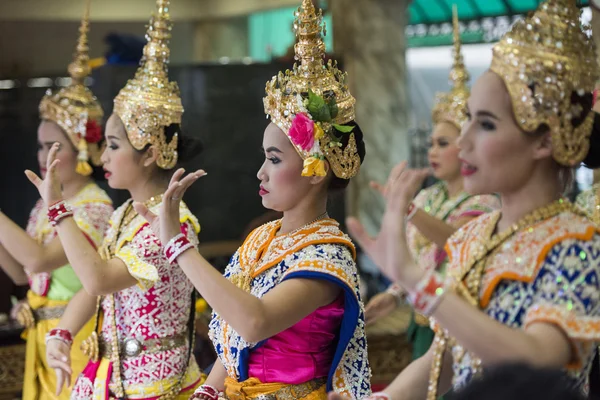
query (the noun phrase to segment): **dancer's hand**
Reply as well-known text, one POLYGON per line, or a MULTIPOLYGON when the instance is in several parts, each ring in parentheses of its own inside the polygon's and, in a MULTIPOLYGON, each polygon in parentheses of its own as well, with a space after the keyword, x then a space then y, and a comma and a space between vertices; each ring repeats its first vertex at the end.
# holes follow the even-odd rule
POLYGON ((153 213, 142 203, 136 202, 133 205, 136 211, 147 220, 155 234, 161 241, 165 245, 175 236, 181 232, 180 215, 179 208, 182 197, 190 186, 198 179, 206 175, 205 170, 199 170, 189 174, 181 179, 185 172, 182 168, 175 172, 170 181, 168 189, 164 194, 158 217, 153 213))
POLYGON ((59 396, 63 389, 64 386, 69 389, 71 382, 71 378, 72 372, 70 356, 71 347, 59 340, 55 339, 48 340, 46 347, 46 352, 47 362, 50 367, 55 370, 57 378, 56 395, 59 396))
POLYGON ((383 292, 374 296, 367 304, 365 310, 365 314, 366 324, 370 325, 392 313, 396 309, 398 305, 398 298, 391 293, 387 292, 383 292))
POLYGON ((62 200, 63 200, 61 189, 61 186, 57 170, 60 160, 56 159, 56 155, 59 149, 59 143, 54 143, 49 152, 47 157, 46 168, 47 170, 45 178, 43 180, 31 170, 26 170, 25 174, 30 181, 35 185, 42 199, 47 207, 62 200))
POLYGON ((405 220, 409 205, 412 200, 411 190, 420 185, 426 175, 424 171, 410 170, 406 169, 406 161, 395 166, 388 179, 385 192, 386 202, 386 209, 382 221, 380 233, 375 237, 370 237, 361 223, 355 218, 349 218, 347 223, 350 233, 361 247, 386 276, 393 281, 401 284, 405 289, 410 290, 422 276, 423 272, 418 267, 414 261, 409 250, 406 237, 405 220))
MULTIPOLYGON (((416 175, 416 179, 408 181, 406 186, 404 195, 410 200, 414 198, 422 186, 425 179, 431 174, 431 170, 428 168, 423 169, 405 169, 404 174, 416 175)), ((386 199, 389 189, 389 181, 385 184, 381 184, 372 180, 370 183, 370 187, 375 190, 379 192, 386 199)), ((405 165, 406 167, 406 162, 404 162, 399 165, 405 165)))

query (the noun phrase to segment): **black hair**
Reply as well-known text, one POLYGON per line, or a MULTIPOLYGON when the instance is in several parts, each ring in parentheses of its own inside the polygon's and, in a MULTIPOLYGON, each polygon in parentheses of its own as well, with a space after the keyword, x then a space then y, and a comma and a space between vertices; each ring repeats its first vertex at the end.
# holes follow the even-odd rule
POLYGON ((576 386, 575 381, 564 372, 558 369, 542 368, 535 368, 522 364, 507 364, 485 370, 482 377, 475 379, 463 389, 456 392, 449 396, 449 400, 503 400, 507 399, 516 400, 585 400, 584 396, 576 386))
MULTIPOLYGON (((363 138, 363 133, 361 129, 355 121, 351 121, 343 125, 353 127, 352 133, 354 134, 355 139, 357 148, 357 152, 359 156, 361 164, 364 160, 366 154, 366 150, 365 145, 363 138)), ((338 176, 333 175, 328 188, 331 191, 335 191, 342 190, 346 189, 349 184, 350 180, 337 177, 338 176)), ((340 134, 339 138, 342 144, 342 150, 345 149, 349 142, 350 134, 340 134)))
POLYGON ((600 114, 594 112, 594 119, 593 126, 591 134, 589 141, 590 141, 588 153, 583 162, 586 167, 593 169, 600 168, 600 114))

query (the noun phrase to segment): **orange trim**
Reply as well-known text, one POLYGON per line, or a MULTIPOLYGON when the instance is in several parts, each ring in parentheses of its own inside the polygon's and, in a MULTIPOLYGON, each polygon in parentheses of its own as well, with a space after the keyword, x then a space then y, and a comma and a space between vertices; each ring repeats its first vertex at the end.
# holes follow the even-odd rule
POLYGON ((574 233, 566 233, 566 234, 556 238, 545 245, 544 245, 537 258, 536 263, 536 267, 530 276, 525 276, 512 272, 507 272, 497 275, 487 285, 480 299, 480 305, 483 309, 489 304, 492 295, 499 282, 504 279, 509 279, 526 283, 530 283, 536 278, 540 268, 548 253, 556 244, 567 239, 577 239, 587 241, 592 239, 593 235, 599 231, 596 227, 589 226, 584 234, 574 233))
MULTIPOLYGON (((293 247, 290 251, 286 252, 276 259, 260 268, 256 270, 250 275, 254 278, 259 275, 263 272, 269 269, 278 264, 289 255, 294 253, 311 245, 322 244, 340 244, 347 245, 351 243, 346 240, 342 238, 339 239, 332 238, 328 239, 320 239, 307 242, 300 247, 293 247)), ((354 246, 352 246, 353 258, 355 258, 355 251, 354 246)))

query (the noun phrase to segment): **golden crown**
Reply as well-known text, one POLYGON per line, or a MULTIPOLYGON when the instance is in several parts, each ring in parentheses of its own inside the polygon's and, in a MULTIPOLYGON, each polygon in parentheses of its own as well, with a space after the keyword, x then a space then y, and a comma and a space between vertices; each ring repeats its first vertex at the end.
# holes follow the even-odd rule
POLYGON ((467 85, 470 77, 465 67, 461 51, 460 30, 456 5, 453 5, 453 29, 454 47, 453 51, 454 59, 452 68, 449 77, 449 81, 451 88, 450 92, 437 94, 434 106, 432 112, 432 119, 434 124, 438 124, 442 122, 448 122, 456 126, 460 132, 463 124, 467 121, 466 107, 470 92, 467 85))
POLYGON ((85 78, 89 76, 91 69, 89 65, 89 51, 87 35, 89 31, 89 20, 90 0, 87 0, 84 14, 79 31, 80 33, 73 62, 67 67, 71 78, 70 84, 55 93, 49 90, 40 102, 39 111, 41 119, 54 122, 62 128, 78 151, 78 160, 76 172, 87 177, 93 172, 89 163, 90 159, 96 165, 100 165, 100 158, 102 149, 99 144, 102 138, 102 134, 100 126, 103 116, 103 111, 100 104, 89 88, 84 85, 85 78))
POLYGON ((298 39, 295 45, 295 58, 299 63, 294 64, 293 68, 275 76, 266 85, 266 96, 264 100, 265 113, 289 138, 304 161, 303 176, 324 175, 324 158, 328 161, 336 177, 350 179, 358 173, 361 162, 357 150, 356 140, 350 128, 343 125, 355 120, 355 98, 351 95, 346 82, 346 74, 337 68, 337 63, 330 61, 325 65, 325 47, 322 37, 326 32, 321 9, 317 12, 311 0, 303 0, 301 5, 295 13, 294 30, 298 39), (349 135, 347 144, 342 151, 341 139, 342 135, 349 135), (303 137, 306 132, 310 137, 303 137))
POLYGON ((559 163, 566 166, 575 166, 587 155, 593 122, 593 113, 576 102, 583 96, 591 96, 598 78, 598 66, 593 40, 584 32, 580 22, 580 12, 576 5, 576 0, 549 0, 541 5, 532 16, 516 23, 511 30, 494 46, 491 70, 501 77, 505 83, 512 100, 514 114, 517 122, 524 131, 533 132, 543 124, 550 128, 553 147, 553 158, 559 163))
POLYGON ((173 124, 180 124, 184 110, 181 100, 179 88, 176 82, 170 82, 168 78, 168 65, 170 53, 168 45, 171 35, 172 23, 169 12, 170 0, 156 0, 157 13, 151 17, 146 36, 148 41, 143 50, 143 56, 138 69, 135 75, 118 94, 114 101, 114 111, 121 119, 127 132, 128 138, 135 149, 142 150, 149 145, 156 145, 158 153, 157 165, 163 169, 172 169, 176 164, 178 159, 177 148, 178 138, 176 133, 168 144, 163 128, 173 124))

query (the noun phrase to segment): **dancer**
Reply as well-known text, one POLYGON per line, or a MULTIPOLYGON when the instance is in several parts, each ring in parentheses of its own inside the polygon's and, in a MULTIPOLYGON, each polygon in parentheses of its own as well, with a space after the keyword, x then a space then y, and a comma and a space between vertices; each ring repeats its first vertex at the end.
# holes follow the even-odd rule
POLYGON ((265 162, 258 172, 263 206, 283 213, 282 219, 263 225, 252 232, 232 259, 223 277, 192 247, 178 229, 178 202, 185 191, 203 172, 192 173, 182 179, 183 171, 176 173, 166 193, 159 217, 139 203, 135 208, 147 218, 166 246, 165 253, 179 265, 215 312, 210 325, 210 335, 219 357, 204 385, 199 388, 194 397, 216 399, 221 395, 233 400, 269 398, 325 399, 331 389, 357 400, 370 394, 370 371, 367 358, 362 304, 360 298, 354 246, 335 221, 327 217, 326 207, 329 189, 344 188, 358 172, 365 153, 361 130, 355 122, 355 102, 345 83, 346 76, 332 63, 324 64, 324 44, 322 40, 322 12, 317 13, 311 0, 304 0, 296 13, 296 33, 299 39, 295 47, 299 64, 290 71, 279 74, 266 84, 265 112, 272 119, 263 135, 265 162))
MULTIPOLYGON (((68 392, 56 398, 57 378, 45 359, 45 336, 55 328, 69 301, 82 286, 68 261, 55 229, 48 221, 46 204, 41 198, 32 209, 25 232, 0 211, 0 266, 16 284, 30 284, 27 300, 14 307, 13 314, 25 328, 23 335, 27 339, 23 394, 24 400, 68 398, 68 392)), ((62 186, 61 194, 73 209, 74 217, 74 233, 83 240, 87 240, 90 247, 96 248, 101 244, 112 210, 112 202, 105 192, 96 185, 91 177, 92 169, 89 162, 98 164, 100 154, 102 109, 99 103, 92 93, 83 83, 90 72, 87 40, 90 1, 88 0, 73 61, 68 68, 71 79, 70 85, 55 93, 46 93, 39 106, 41 122, 38 129, 38 159, 41 175, 45 176, 48 153, 53 143, 60 144, 55 156, 62 161, 57 171, 58 180, 62 186)), ((70 355, 74 371, 81 372, 88 360, 79 349, 81 342, 91 332, 94 322, 90 322, 74 339, 75 347, 70 355)))
MULTIPOLYGON (((460 135, 460 130, 466 119, 466 105, 469 95, 468 83, 469 76, 464 64, 461 52, 460 35, 456 6, 453 15, 454 37, 454 62, 450 73, 451 91, 437 96, 431 117, 435 125, 431 138, 431 147, 428 154, 430 165, 434 175, 439 181, 431 187, 421 190, 412 203, 407 233, 407 238, 411 256, 425 272, 435 270, 444 275, 447 262, 447 256, 443 249, 446 241, 458 228, 476 217, 499 208, 498 197, 491 195, 470 195, 465 192, 461 172, 461 162, 458 157, 459 150, 456 143, 460 135)), ((384 292, 377 295, 367 304, 365 312, 367 324, 371 324, 388 315, 397 307, 404 293, 399 284, 393 284, 384 292)), ((434 335, 429 326, 428 318, 414 312, 407 333, 412 346, 413 359, 417 359, 426 353, 430 346, 434 335)))
MULTIPOLYGON (((150 209, 158 212, 170 177, 177 163, 185 161, 199 152, 198 144, 178 133, 183 111, 177 83, 168 81, 167 66, 169 57, 168 42, 171 25, 168 0, 157 0, 157 12, 150 22, 148 38, 140 68, 115 99, 113 113, 107 123, 106 136, 108 146, 101 158, 111 188, 128 190, 132 198, 113 213, 110 226, 98 255, 76 232, 69 208, 62 202, 56 178, 58 161, 53 158, 58 148, 54 145, 48 158, 48 173, 43 181, 28 170, 27 175, 37 187, 49 207, 50 218, 57 226, 57 231, 68 258, 86 289, 78 294, 78 303, 71 302, 59 325, 61 329, 48 342, 47 358, 50 366, 70 375, 71 369, 66 357, 72 333, 77 332, 82 322, 96 314, 97 328, 83 344, 90 361, 74 385, 72 397, 78 399, 134 398, 138 399, 187 398, 204 379, 192 355, 194 332, 194 292, 192 284, 177 265, 163 255, 163 246, 143 218, 132 207, 132 201, 142 202, 150 209), (83 308, 77 304, 99 295, 98 306, 83 308)), ((178 229, 195 247, 200 226, 185 204, 181 203, 178 229)))
POLYGON ((450 258, 445 279, 438 272, 426 273, 413 262, 407 263, 408 250, 404 225, 398 222, 407 212, 412 194, 418 187, 420 175, 399 165, 389 177, 388 202, 380 234, 376 239, 369 239, 357 221, 350 221, 349 226, 364 249, 388 275, 405 288, 415 309, 433 318, 436 336, 428 353, 407 367, 380 396, 395 399, 435 399, 452 387, 456 390, 467 384, 485 368, 509 362, 520 362, 538 367, 563 368, 575 381, 579 390, 586 391, 589 372, 600 336, 599 258, 600 240, 597 229, 578 208, 562 197, 565 181, 560 179, 584 159, 598 156, 588 151, 599 137, 590 136, 595 117, 592 111, 592 91, 598 76, 597 60, 592 40, 582 30, 575 0, 550 0, 543 3, 532 16, 516 23, 494 48, 491 68, 475 84, 468 102, 469 120, 464 127, 459 143, 465 189, 472 193, 500 193, 502 210, 484 215, 464 226, 449 239, 446 248, 450 258))

